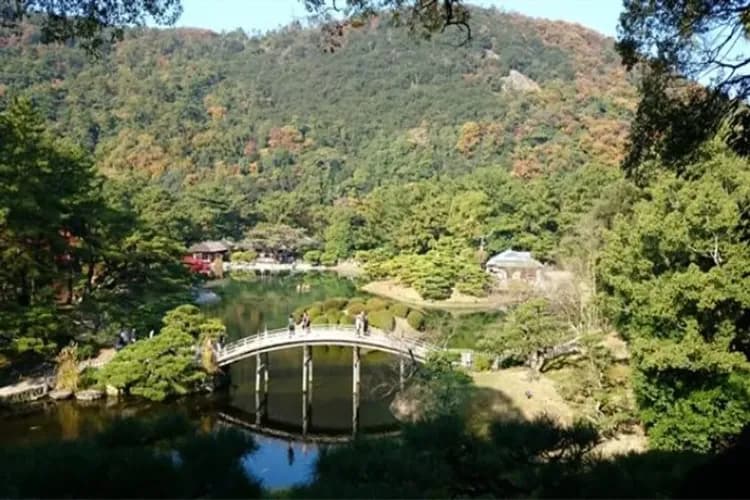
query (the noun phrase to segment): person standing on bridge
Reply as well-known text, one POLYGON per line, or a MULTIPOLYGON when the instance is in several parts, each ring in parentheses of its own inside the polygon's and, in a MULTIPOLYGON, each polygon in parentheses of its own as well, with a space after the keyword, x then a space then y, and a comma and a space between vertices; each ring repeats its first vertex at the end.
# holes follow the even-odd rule
POLYGON ((368 318, 367 313, 366 311, 363 311, 362 324, 363 335, 368 335, 369 333, 369 322, 368 318))
POLYGON ((357 336, 361 335, 363 328, 363 313, 361 310, 355 317, 355 331, 357 336))
POLYGON ((289 314, 288 319, 288 330, 290 339, 294 334, 295 330, 295 322, 294 318, 292 314, 289 314))
POLYGON ((304 311, 301 322, 304 333, 309 334, 310 332, 310 323, 311 325, 310 317, 307 311, 304 311))

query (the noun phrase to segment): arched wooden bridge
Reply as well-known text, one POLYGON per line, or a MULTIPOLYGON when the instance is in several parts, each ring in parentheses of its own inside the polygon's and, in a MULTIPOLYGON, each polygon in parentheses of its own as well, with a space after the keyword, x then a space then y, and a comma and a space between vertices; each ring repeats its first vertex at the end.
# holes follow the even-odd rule
POLYGON ((424 362, 431 353, 440 349, 433 345, 416 338, 387 333, 378 329, 370 328, 367 334, 358 334, 353 326, 345 325, 312 325, 308 331, 297 327, 292 335, 287 329, 278 329, 249 336, 227 344, 220 349, 217 354, 217 361, 220 366, 225 366, 248 357, 269 352, 296 347, 317 346, 344 346, 378 350, 407 357, 419 362, 424 362))
POLYGON ((383 351, 399 356, 399 384, 403 387, 406 362, 424 363, 432 352, 439 351, 438 347, 413 337, 391 334, 371 327, 366 334, 358 333, 352 325, 313 325, 308 329, 296 328, 294 332, 290 332, 286 329, 278 329, 249 336, 225 345, 216 351, 216 360, 219 366, 225 366, 254 356, 256 369, 255 386, 256 412, 256 425, 260 425, 267 410, 269 378, 269 363, 268 352, 298 347, 302 347, 302 418, 303 424, 302 435, 306 436, 310 421, 313 386, 313 346, 343 346, 352 348, 352 430, 355 435, 359 425, 359 417, 361 348, 383 351))

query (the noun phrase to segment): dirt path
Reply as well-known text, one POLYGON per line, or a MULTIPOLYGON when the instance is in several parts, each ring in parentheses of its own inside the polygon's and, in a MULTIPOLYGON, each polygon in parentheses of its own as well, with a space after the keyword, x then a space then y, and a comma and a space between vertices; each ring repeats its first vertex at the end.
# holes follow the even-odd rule
MULTIPOLYGON (((511 368, 494 372, 473 373, 472 378, 479 389, 489 390, 497 393, 495 397, 482 399, 490 402, 491 407, 481 409, 485 416, 500 418, 511 416, 519 416, 529 420, 545 414, 564 425, 570 425, 575 419, 575 412, 558 392, 552 379, 542 374, 538 380, 529 381, 527 368, 511 368), (529 398, 525 394, 527 390, 531 391, 533 397, 529 398)), ((648 447, 647 437, 642 433, 632 434, 619 434, 603 441, 592 451, 605 457, 646 451, 648 447)))
POLYGON ((400 302, 419 307, 445 310, 459 313, 463 312, 468 313, 474 312, 493 311, 506 308, 517 301, 508 294, 495 294, 485 297, 475 297, 455 292, 449 299, 438 301, 424 300, 415 289, 403 286, 394 280, 383 280, 381 281, 374 281, 362 287, 363 291, 400 302))
POLYGON ((529 420, 545 414, 565 425, 572 423, 574 419, 573 411, 557 391, 552 380, 542 375, 537 380, 529 381, 527 368, 512 368, 491 372, 481 372, 472 374, 475 384, 480 388, 497 391, 507 398, 505 404, 497 406, 498 414, 506 414, 509 406, 518 411, 522 417, 529 420), (531 398, 527 397, 526 391, 531 391, 531 398))

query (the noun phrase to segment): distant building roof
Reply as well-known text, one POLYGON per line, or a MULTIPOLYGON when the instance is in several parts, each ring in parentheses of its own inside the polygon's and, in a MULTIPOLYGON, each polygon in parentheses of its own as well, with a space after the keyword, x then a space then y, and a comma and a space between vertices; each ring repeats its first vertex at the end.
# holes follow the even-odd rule
POLYGON ((541 263, 532 257, 530 252, 522 252, 509 249, 492 257, 486 263, 487 266, 503 267, 532 268, 544 267, 541 263))
POLYGON ((225 242, 219 241, 204 241, 192 245, 188 248, 188 252, 193 253, 212 253, 225 252, 229 250, 229 246, 225 242))

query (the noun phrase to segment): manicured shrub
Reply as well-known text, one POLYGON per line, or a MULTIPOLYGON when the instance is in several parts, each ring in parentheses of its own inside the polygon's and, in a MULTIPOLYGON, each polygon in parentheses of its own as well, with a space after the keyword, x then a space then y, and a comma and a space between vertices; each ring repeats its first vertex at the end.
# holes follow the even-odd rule
POLYGON ((341 314, 339 318, 338 324, 343 325, 352 325, 356 322, 353 316, 350 316, 346 314, 341 314))
POLYGON ((322 310, 316 302, 316 305, 311 306, 307 308, 307 310, 308 314, 311 319, 311 320, 322 315, 322 310))
POLYGON ((489 275, 480 268, 467 268, 463 270, 462 275, 456 284, 456 289, 460 292, 465 294, 479 297, 486 296, 489 288, 489 275))
POLYGON ((250 249, 245 251, 236 251, 231 253, 230 260, 234 262, 251 262, 257 259, 258 255, 254 250, 250 249))
POLYGON ((299 307, 294 310, 292 314, 296 322, 301 321, 302 316, 305 311, 307 311, 311 319, 316 316, 319 316, 324 313, 321 302, 316 302, 299 307))
POLYGON ((423 298, 430 300, 443 300, 449 298, 452 293, 452 284, 449 280, 442 276, 436 275, 428 275, 420 277, 414 281, 413 285, 423 298))
POLYGON ((90 367, 86 367, 80 374, 78 382, 78 389, 87 389, 95 386, 98 384, 97 373, 97 369, 90 367))
POLYGON ((421 330, 424 326, 424 319, 425 321, 424 315, 422 312, 415 310, 411 310, 408 314, 406 319, 409 325, 413 328, 417 330, 421 330))
POLYGON ((352 317, 356 316, 358 314, 366 309, 365 303, 360 302, 350 302, 346 307, 347 314, 352 317))
POLYGON ((491 369, 492 363, 492 359, 488 355, 480 353, 475 353, 473 359, 473 369, 476 371, 487 371, 491 369))
POLYGON ((320 265, 322 253, 318 250, 311 250, 304 253, 303 257, 304 261, 313 265, 320 265))
POLYGON ((405 304, 399 303, 395 303, 390 306, 389 310, 392 312, 395 317, 402 318, 406 318, 409 312, 409 307, 405 304))
POLYGON ((328 319, 326 315, 317 315, 319 316, 311 317, 311 324, 315 325, 319 325, 328 324, 328 319))
POLYGON ((332 266, 336 265, 337 261, 337 260, 336 256, 328 253, 323 253, 320 259, 320 263, 325 266, 332 266))
POLYGON ((331 311, 326 314, 327 322, 326 320, 327 324, 335 325, 339 323, 339 319, 342 314, 338 311, 331 311))
POLYGON ((393 314, 389 311, 384 309, 379 310, 368 313, 369 324, 373 327, 385 331, 390 331, 394 329, 395 323, 393 314))
POLYGON ((322 301, 321 308, 324 311, 340 311, 344 309, 348 302, 347 298, 333 298, 322 301))
POLYGON ((367 311, 375 311, 379 310, 386 309, 389 303, 383 299, 376 297, 368 299, 365 306, 367 311))

